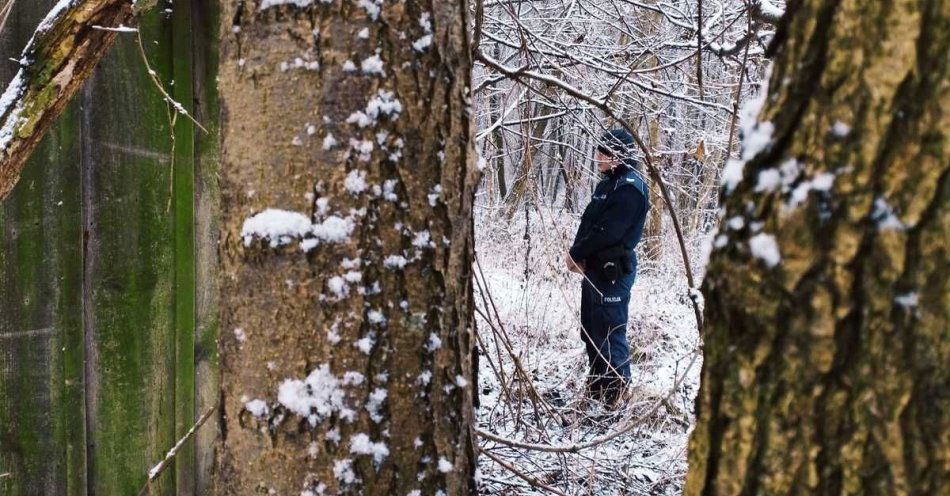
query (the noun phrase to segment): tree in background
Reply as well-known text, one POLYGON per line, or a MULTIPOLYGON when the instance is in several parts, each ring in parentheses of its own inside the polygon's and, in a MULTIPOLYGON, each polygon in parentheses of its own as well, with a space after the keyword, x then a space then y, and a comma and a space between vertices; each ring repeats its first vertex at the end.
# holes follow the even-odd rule
POLYGON ((702 383, 697 403, 697 425, 691 439, 686 495, 793 494, 943 494, 947 492, 950 419, 947 391, 950 356, 947 222, 950 179, 948 64, 950 12, 943 1, 847 2, 807 0, 791 3, 774 42, 774 66, 761 112, 753 106, 744 125, 744 159, 730 164, 723 173, 725 216, 704 283, 706 323, 702 383))

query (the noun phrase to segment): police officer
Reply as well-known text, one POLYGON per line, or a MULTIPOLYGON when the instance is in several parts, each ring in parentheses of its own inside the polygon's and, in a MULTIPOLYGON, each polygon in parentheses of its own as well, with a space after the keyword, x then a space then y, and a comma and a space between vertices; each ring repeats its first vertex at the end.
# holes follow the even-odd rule
POLYGON ((617 402, 630 379, 630 359, 626 331, 630 293, 636 275, 637 263, 635 248, 641 238, 649 206, 648 189, 638 169, 638 163, 633 157, 633 138, 626 130, 619 129, 605 132, 597 148, 596 162, 602 176, 584 212, 575 238, 566 258, 568 269, 583 274, 581 306, 582 339, 585 344, 589 365, 587 384, 587 395, 611 405, 617 402))

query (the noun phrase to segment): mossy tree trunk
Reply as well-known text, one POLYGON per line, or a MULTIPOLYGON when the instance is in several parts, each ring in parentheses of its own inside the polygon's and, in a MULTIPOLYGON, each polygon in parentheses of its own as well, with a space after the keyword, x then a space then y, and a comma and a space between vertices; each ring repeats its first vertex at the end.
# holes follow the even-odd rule
POLYGON ((790 1, 772 50, 775 59, 768 98, 746 147, 768 142, 745 166, 744 178, 723 198, 726 220, 738 219, 721 229, 720 247, 713 253, 704 283, 706 327, 702 384, 697 403, 698 424, 691 439, 686 495, 795 494, 928 495, 947 494, 950 418, 947 393, 950 357, 948 230, 950 101, 948 71, 950 9, 946 1, 841 2, 833 0, 790 1))
POLYGON ((219 494, 320 492, 354 494, 469 493, 476 460, 472 432, 472 203, 477 180, 468 99, 471 66, 466 2, 358 2, 349 0, 260 8, 260 2, 233 0, 224 3, 220 94, 223 108, 221 354, 224 429, 215 479, 219 494), (270 207, 287 210, 277 217, 304 221, 298 236, 257 239, 244 222, 270 207))

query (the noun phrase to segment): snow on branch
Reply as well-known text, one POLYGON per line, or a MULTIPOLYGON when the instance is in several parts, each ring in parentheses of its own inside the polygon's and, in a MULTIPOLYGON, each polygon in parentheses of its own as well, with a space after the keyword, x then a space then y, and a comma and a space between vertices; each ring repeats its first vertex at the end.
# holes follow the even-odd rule
POLYGON ((59 0, 37 27, 33 36, 24 49, 19 60, 20 69, 0 97, 0 200, 5 199, 18 181, 23 168, 31 153, 113 43, 119 31, 123 31, 150 2, 146 0, 59 0))
POLYGON ((164 471, 174 459, 185 444, 207 421, 218 408, 217 404, 209 408, 205 412, 174 446, 169 450, 163 459, 149 470, 145 485, 140 492, 140 496, 148 494, 151 485, 164 471))
POLYGON ((775 25, 785 13, 784 7, 780 7, 773 3, 773 0, 759 0, 755 8, 754 15, 761 20, 775 25))

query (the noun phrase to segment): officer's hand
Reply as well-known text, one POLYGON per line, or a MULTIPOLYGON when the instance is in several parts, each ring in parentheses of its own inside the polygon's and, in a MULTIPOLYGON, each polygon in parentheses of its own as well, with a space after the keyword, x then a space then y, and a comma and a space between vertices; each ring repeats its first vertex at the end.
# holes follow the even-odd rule
POLYGON ((569 252, 565 255, 565 260, 567 268, 571 272, 580 273, 584 273, 584 266, 583 262, 575 262, 571 256, 569 252))

